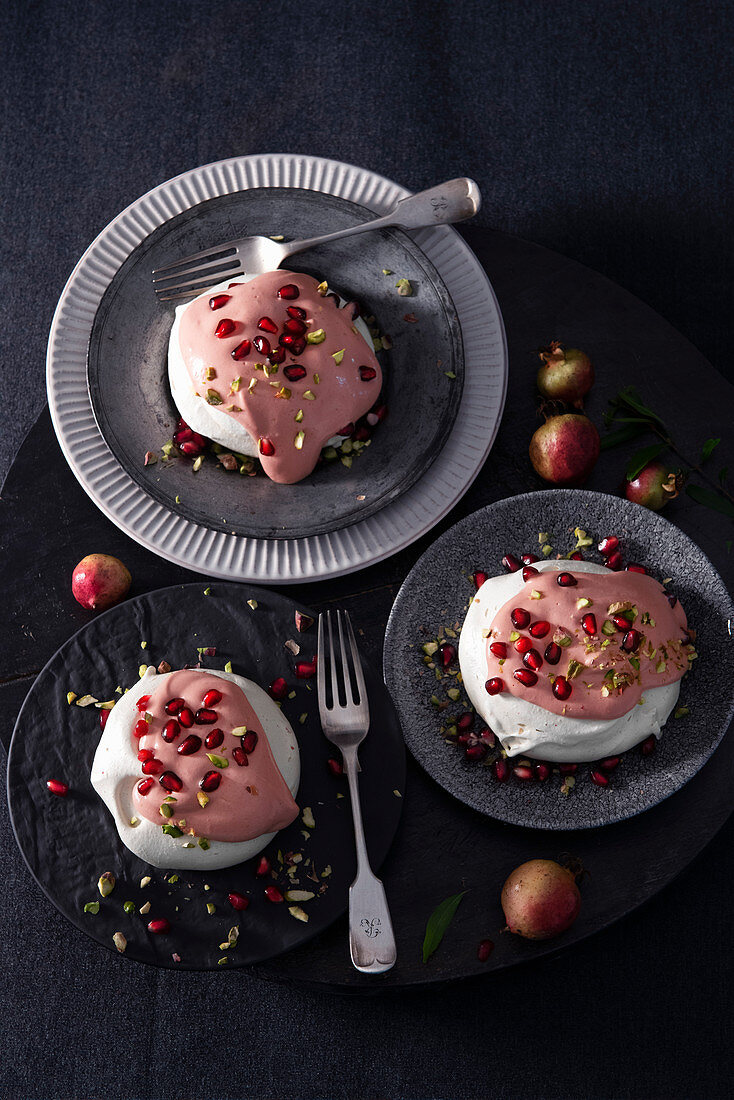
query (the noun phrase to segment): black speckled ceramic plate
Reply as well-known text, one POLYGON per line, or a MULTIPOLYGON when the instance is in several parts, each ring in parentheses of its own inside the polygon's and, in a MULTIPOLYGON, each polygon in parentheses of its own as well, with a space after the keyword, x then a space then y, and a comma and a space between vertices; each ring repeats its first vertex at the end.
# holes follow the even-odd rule
MULTIPOLYGON (((517 496, 488 506, 452 527, 421 557, 401 587, 388 623, 384 654, 384 677, 397 707, 408 747, 425 770, 452 795, 480 812, 511 824, 547 829, 578 829, 616 822, 642 812, 672 794, 696 774, 716 748, 730 722, 734 705, 734 647, 731 637, 734 607, 721 578, 698 546, 662 516, 618 498, 581 490, 553 490, 517 496), (678 596, 696 633, 697 659, 682 683, 679 705, 688 704, 691 713, 679 719, 670 718, 653 755, 644 758, 636 749, 626 753, 604 789, 589 780, 589 765, 579 765, 575 786, 567 798, 560 793, 561 777, 556 771, 547 782, 497 781, 490 767, 468 763, 460 749, 445 742, 439 730, 446 716, 470 709, 464 698, 440 713, 430 698, 437 693, 446 700, 445 690, 424 665, 421 644, 457 622, 462 623, 474 589, 470 577, 477 568, 493 576, 502 572, 501 559, 505 553, 538 552, 538 533, 548 531, 554 551, 563 555, 573 548, 575 527, 580 526, 596 539, 614 533, 621 539, 625 560, 640 562, 658 579, 673 578, 667 589, 678 596)), ((589 551, 587 557, 602 561, 589 551)))
MULTIPOLYGON (((143 595, 101 614, 64 644, 39 674, 19 713, 8 758, 8 797, 14 831, 28 868, 51 901, 74 925, 113 951, 112 935, 120 930, 128 940, 125 958, 184 969, 232 968, 268 959, 312 939, 344 913, 356 866, 347 781, 333 777, 326 763, 335 751, 321 733, 314 682, 296 681, 285 639, 296 637, 309 658, 316 648, 315 628, 299 636, 294 629, 295 602, 260 588, 213 582, 208 596, 203 583, 169 588, 143 595), (175 667, 198 661, 197 648, 215 646, 217 654, 202 659, 205 666, 221 669, 231 659, 233 670, 266 686, 278 675, 286 676, 297 694, 282 705, 298 737, 302 771, 297 803, 311 807, 316 824, 304 838, 301 817, 275 838, 264 852, 278 868, 278 853, 302 853, 301 865, 311 859, 318 882, 299 872, 299 888, 326 891, 301 905, 309 914, 308 924, 291 917, 285 904, 272 904, 263 897, 266 881, 254 875, 257 859, 219 871, 177 871, 178 881, 134 856, 119 840, 111 815, 91 786, 88 774, 100 735, 99 710, 66 705, 69 690, 106 699, 138 679, 138 665, 166 660, 175 667), (112 894, 101 900, 96 885, 99 874, 110 869, 118 880, 112 894), (147 921, 159 915, 171 919, 172 931, 164 936, 148 934, 147 921), (235 913, 226 899, 232 889, 250 896, 248 910, 235 913), (70 788, 66 798, 54 797, 44 787, 49 777, 64 780, 70 788), (148 916, 124 913, 124 901, 152 905, 148 916), (232 926, 239 925, 239 942, 234 950, 220 948, 232 926), (84 913, 84 904, 99 901, 98 914, 84 913), (145 874, 153 880, 142 890, 139 884, 145 874), (253 611, 246 600, 258 601, 253 611)), ((360 749, 362 805, 371 860, 378 867, 387 853, 400 819, 405 778, 405 752, 395 712, 379 676, 365 665, 373 728, 360 749)), ((285 889, 289 880, 281 871, 273 881, 285 889)))
POLYGON ((217 242, 247 235, 284 233, 288 239, 313 236, 372 218, 371 211, 343 198, 305 189, 262 187, 216 197, 190 208, 154 230, 132 252, 113 277, 95 314, 88 351, 88 386, 97 426, 113 454, 132 479, 159 503, 188 520, 217 531, 268 539, 314 536, 342 528, 374 514, 408 490, 435 460, 452 428, 460 404, 464 372, 461 330, 451 297, 434 265, 408 235, 399 230, 379 230, 354 240, 338 241, 292 258, 291 268, 324 278, 347 299, 356 299, 393 342, 390 351, 378 353, 385 373, 382 395, 390 414, 376 429, 371 443, 348 470, 340 461, 324 463, 297 485, 277 485, 262 474, 247 478, 225 472, 213 457, 194 475, 190 460, 144 466, 144 456, 171 438, 178 418, 167 380, 168 341, 176 303, 159 304, 153 293, 150 270, 217 242), (414 294, 401 298, 395 287, 397 277, 409 278, 414 294), (418 324, 405 321, 405 315, 417 317, 418 324))

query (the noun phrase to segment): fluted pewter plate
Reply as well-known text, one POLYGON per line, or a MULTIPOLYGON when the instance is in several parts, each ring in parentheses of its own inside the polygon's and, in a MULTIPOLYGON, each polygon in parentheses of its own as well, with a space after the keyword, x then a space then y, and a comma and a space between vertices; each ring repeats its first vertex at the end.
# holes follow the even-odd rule
MULTIPOLYGON (((294 583, 345 574, 389 557, 430 530, 466 492, 487 457, 496 433, 504 405, 507 376, 506 342, 500 311, 488 279, 470 249, 450 226, 423 230, 410 235, 440 279, 455 310, 463 350, 464 382, 456 418, 438 453, 416 481, 374 513, 333 530, 302 537, 254 537, 221 525, 217 530, 182 513, 146 492, 112 454, 97 426, 87 385, 87 351, 99 305, 118 271, 140 245, 161 226, 201 203, 254 188, 301 189, 338 197, 381 215, 408 191, 372 172, 334 161, 291 154, 270 154, 229 160, 194 169, 153 189, 121 213, 92 243, 73 272, 61 296, 51 328, 47 361, 48 398, 54 427, 64 455, 88 495, 115 524, 146 548, 184 567, 221 578, 263 583, 294 583)), ((288 232, 286 204, 272 232, 288 232)))

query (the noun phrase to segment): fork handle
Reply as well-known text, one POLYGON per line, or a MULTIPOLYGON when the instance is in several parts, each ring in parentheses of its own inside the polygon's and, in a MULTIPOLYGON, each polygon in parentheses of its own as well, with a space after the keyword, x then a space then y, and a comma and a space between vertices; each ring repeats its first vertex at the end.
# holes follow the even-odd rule
POLYGON ((407 229, 454 223, 471 217, 477 213, 481 204, 481 196, 477 184, 469 178, 456 178, 424 191, 399 200, 386 215, 339 231, 304 240, 289 242, 284 245, 284 258, 320 244, 382 227, 397 226, 407 229))
POLYGON ((366 973, 380 973, 388 970, 395 964, 397 953, 390 914, 383 884, 372 872, 366 847, 359 795, 357 773, 357 747, 353 746, 342 750, 345 768, 349 785, 357 855, 357 875, 349 890, 349 937, 351 958, 356 969, 366 973))

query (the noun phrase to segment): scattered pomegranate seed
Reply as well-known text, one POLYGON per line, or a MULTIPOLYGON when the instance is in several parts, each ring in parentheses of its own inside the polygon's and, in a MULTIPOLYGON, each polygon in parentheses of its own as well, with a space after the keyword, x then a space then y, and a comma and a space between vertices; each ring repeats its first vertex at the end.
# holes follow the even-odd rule
POLYGON ((564 775, 568 775, 575 774, 578 769, 578 764, 574 763, 559 764, 559 769, 560 773, 564 775))
POLYGON ((525 781, 532 780, 534 777, 534 773, 531 767, 524 765, 515 765, 512 769, 514 775, 519 779, 525 781))
POLYGON ((136 723, 133 731, 134 735, 139 738, 146 735, 150 732, 150 727, 148 723, 145 719, 139 719, 136 723))
POLYGON ((233 908, 238 911, 242 911, 248 908, 249 904, 249 899, 243 894, 236 892, 230 892, 228 895, 228 901, 233 908))
POLYGON ((267 437, 261 437, 258 444, 260 453, 269 457, 275 455, 275 446, 271 439, 267 437))
POLYGON ((677 602, 677 597, 671 593, 667 593, 666 596, 667 599, 671 608, 674 608, 677 602))
POLYGON ((213 770, 206 773, 199 782, 200 788, 207 793, 211 793, 219 787, 222 778, 221 773, 213 770))
POLYGON ((288 300, 296 300, 300 295, 299 288, 294 284, 290 283, 288 284, 284 284, 277 292, 278 298, 288 300))
POLYGON ((258 734, 254 731, 248 731, 241 739, 241 746, 246 754, 251 754, 254 750, 258 742, 258 734))
POLYGON ((177 444, 179 444, 190 441, 194 439, 194 432, 189 428, 185 428, 177 431, 173 436, 173 441, 177 444))
POLYGON ((579 551, 574 551, 570 556, 570 560, 576 560, 578 561, 583 560, 583 554, 579 551))
POLYGON ((240 361, 247 357, 251 351, 252 345, 250 339, 245 339, 235 347, 231 352, 231 357, 236 361, 240 361))
POLYGON ((69 789, 67 784, 62 781, 54 779, 50 779, 45 783, 49 792, 59 797, 65 797, 67 794, 69 789))
POLYGON ((301 336, 306 332, 307 328, 306 324, 302 320, 295 318, 289 318, 284 325, 284 330, 296 336, 301 336))
POLYGON ((190 457, 198 455, 204 447, 196 442, 187 442, 180 445, 180 449, 183 454, 190 457))
POLYGON ((537 682, 538 677, 536 673, 526 668, 515 669, 513 673, 514 678, 525 687, 533 687, 537 682))
POLYGON ((180 792, 183 787, 183 783, 179 776, 170 771, 166 771, 160 776, 159 783, 165 789, 171 792, 180 792))
POLYGON ((240 744, 232 750, 232 757, 238 766, 249 766, 249 760, 247 754, 240 744))
POLYGON ((590 772, 590 778, 594 784, 600 787, 609 787, 609 778, 600 771, 595 769, 590 772))
POLYGON ((634 629, 629 629, 622 640, 622 649, 626 652, 634 652, 639 646, 641 642, 641 636, 640 632, 634 629))
POLYGON ((108 719, 110 714, 110 710, 106 709, 101 709, 99 716, 99 723, 102 731, 104 731, 108 719))
POLYGON ((537 556, 531 553, 526 553, 521 555, 521 559, 522 563, 528 566, 532 565, 539 560, 537 556))
POLYGON ((469 730, 459 735, 457 739, 457 743, 463 747, 465 747, 471 743, 474 743, 474 735, 469 730))
POLYGON ((163 766, 157 759, 150 759, 142 764, 142 772, 146 775, 157 775, 161 770, 163 766))
POLYGON ((137 787, 138 793, 144 796, 148 794, 154 784, 154 778, 147 778, 139 781, 137 787))
POLYGON ((505 688, 504 681, 498 677, 494 677, 487 680, 485 684, 485 689, 490 696, 496 695, 502 692, 505 688))
POLYGON ((480 962, 486 962, 490 956, 494 948, 494 943, 489 939, 484 939, 479 944, 477 952, 477 957, 480 962))
POLYGON ((264 877, 270 872, 271 866, 269 859, 263 855, 260 859, 257 867, 255 871, 256 876, 260 877, 264 877))
POLYGON ((213 725, 217 720, 218 716, 216 711, 210 708, 202 707, 195 713, 195 723, 201 725, 213 725))
POLYGON ((559 663, 562 653, 561 647, 556 642, 550 642, 546 648, 544 654, 544 658, 546 662, 552 665, 555 665, 559 663))
POLYGON ((219 728, 214 728, 207 736, 205 740, 205 745, 208 750, 212 750, 218 747, 222 744, 224 737, 223 731, 219 728))
POLYGON ((629 620, 624 615, 618 614, 613 614, 611 617, 616 629, 625 632, 629 630, 631 625, 629 620))
POLYGON ((259 319, 257 326, 260 330, 273 334, 277 333, 278 327, 272 319, 266 316, 264 316, 259 319))
POLYGON ((332 775, 337 777, 343 775, 343 766, 341 762, 333 758, 329 758, 327 761, 327 765, 332 775))
POLYGON ((202 745, 202 740, 197 734, 189 734, 177 747, 177 753, 183 756, 191 755, 199 751, 202 745))
POLYGON ((526 636, 522 636, 514 642, 514 649, 522 655, 526 653, 532 648, 532 642, 526 636))
POLYGON ((265 896, 271 903, 281 903, 284 899, 283 895, 277 887, 273 885, 269 885, 264 889, 265 896))
POLYGON ((294 382, 303 379, 306 375, 307 371, 301 364, 294 364, 284 368, 283 374, 289 382, 294 382))
POLYGON ((273 680, 268 690, 272 698, 276 700, 281 700, 285 699, 288 693, 288 686, 286 681, 283 677, 279 677, 273 680))
POLYGON ((271 343, 265 336, 258 336, 254 338, 253 343, 257 351, 264 355, 268 355, 271 351, 271 343))
POLYGON ((503 642, 492 642, 489 647, 492 654, 499 659, 506 659, 507 655, 507 645, 503 642))
POLYGON ((530 648, 523 656, 523 662, 525 666, 535 672, 539 671, 542 666, 543 662, 537 650, 530 648))
POLYGON ((619 548, 619 537, 612 535, 602 539, 597 546, 599 553, 606 558, 619 548))
POLYGON ((532 624, 529 629, 531 636, 537 639, 545 637, 550 632, 550 622, 543 620, 539 620, 532 624))
POLYGON ((165 712, 170 715, 177 715, 181 709, 185 704, 185 700, 182 698, 176 697, 167 702, 164 707, 165 712))
POLYGON ((469 712, 464 712, 458 717, 456 724, 458 729, 463 732, 469 730, 473 727, 474 719, 473 713, 469 712))
POLYGON ((213 707, 220 703, 223 697, 221 692, 215 689, 209 689, 204 695, 202 699, 202 705, 207 708, 213 707))
POLYGON ((515 627, 519 630, 525 629, 529 625, 531 618, 530 613, 524 608, 517 607, 511 610, 511 619, 515 627))
POLYGON ((300 679, 310 679, 316 674, 317 662, 317 658, 315 654, 312 658, 311 662, 305 661, 296 662, 295 669, 296 677, 300 679))
POLYGON ((178 720, 181 726, 188 729, 194 724, 195 716, 191 708, 184 706, 178 711, 178 720))
POLYGON ((618 571, 622 566, 622 555, 619 551, 615 551, 606 559, 605 563, 606 567, 614 571, 618 571))
POLYGON ((656 740, 655 735, 651 735, 640 744, 640 749, 643 756, 649 756, 656 750, 656 740))
POLYGON ((154 759, 155 755, 153 750, 149 749, 142 749, 138 751, 137 756, 138 761, 145 762, 154 759))
POLYGON ((637 563, 631 563, 626 566, 626 570, 632 572, 644 574, 648 573, 645 567, 637 563))
POLYGON ((551 768, 547 763, 541 762, 536 762, 534 765, 535 776, 538 781, 546 781, 549 777, 551 773, 551 768))
POLYGON ((521 561, 509 552, 502 557, 502 565, 508 573, 513 573, 517 571, 521 568, 521 561))
POLYGON ((522 570, 522 576, 524 581, 529 580, 531 576, 539 575, 539 571, 531 565, 525 565, 522 570))
POLYGON ((494 763, 493 769, 496 779, 501 782, 504 782, 508 780, 510 771, 507 762, 504 758, 499 758, 494 763))
POLYGON ((377 372, 374 368, 366 366, 359 366, 359 375, 361 380, 365 382, 373 380, 376 376, 377 372))
POLYGON ((223 318, 219 323, 215 331, 215 336, 221 339, 230 336, 235 330, 236 326, 234 321, 228 318, 223 318))
POLYGON ((146 711, 151 698, 150 694, 141 697, 137 700, 136 705, 137 710, 142 713, 146 711))
POLYGON ((376 404, 367 415, 367 421, 373 428, 387 416, 388 410, 387 406, 383 404, 376 404))
POLYGON ((486 727, 477 734, 478 738, 488 745, 490 747, 494 747, 495 743, 496 743, 494 733, 486 727))
POLYGON ((354 422, 350 422, 340 429, 336 434, 338 435, 351 436, 355 429, 355 425, 354 422))
POLYGON ((486 746, 481 744, 469 745, 465 750, 465 757, 471 761, 477 761, 482 759, 485 757, 487 750, 486 746))
POLYGON ((582 619, 582 626, 585 633, 590 636, 595 636, 597 633, 597 624, 595 615, 592 613, 586 613, 582 619))
POLYGON ((269 362, 275 366, 284 362, 286 355, 285 349, 281 347, 277 347, 270 352, 268 356, 269 362))
POLYGON ((288 306, 285 312, 292 318, 301 320, 305 320, 307 316, 306 310, 297 306, 288 306))
POLYGON ((161 736, 165 742, 169 743, 173 742, 180 732, 180 723, 174 719, 171 719, 165 723, 161 732, 161 736))
POLYGON ((151 920, 147 926, 149 931, 154 934, 165 934, 169 932, 171 927, 170 921, 165 918, 157 918, 151 920))
POLYGON ((216 310, 222 307, 231 299, 231 295, 225 294, 222 293, 214 296, 209 299, 209 308, 212 310, 216 310))
POLYGON ((450 643, 443 643, 439 649, 443 666, 445 668, 447 667, 456 659, 457 653, 456 647, 450 643))
POLYGON ((572 686, 566 678, 567 677, 559 676, 554 679, 552 690, 555 697, 562 701, 568 700, 572 692, 572 686))
POLYGON ((557 575, 557 584, 562 587, 572 587, 577 585, 577 580, 571 573, 563 571, 557 575))
POLYGON ((606 772, 613 771, 620 763, 620 756, 611 756, 601 761, 600 766, 602 770, 606 772))

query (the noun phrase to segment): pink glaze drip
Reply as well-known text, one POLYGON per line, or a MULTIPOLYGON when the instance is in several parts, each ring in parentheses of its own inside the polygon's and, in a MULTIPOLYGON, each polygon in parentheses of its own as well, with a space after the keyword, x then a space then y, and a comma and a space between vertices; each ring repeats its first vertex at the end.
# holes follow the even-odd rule
POLYGON ((259 454, 263 469, 274 482, 295 483, 308 475, 315 466, 322 448, 341 428, 365 414, 377 400, 382 382, 381 369, 373 352, 354 326, 350 310, 337 308, 336 298, 318 295, 316 278, 279 269, 259 276, 247 283, 233 285, 227 290, 231 298, 221 309, 211 310, 208 296, 192 302, 181 316, 179 335, 181 352, 191 381, 202 399, 213 389, 223 402, 216 407, 243 425, 256 441, 266 437, 276 446, 274 455, 259 454), (307 332, 323 329, 326 337, 321 344, 308 344, 298 357, 287 351, 284 363, 272 367, 267 356, 255 349, 254 339, 265 336, 274 351, 288 319, 287 307, 294 305, 306 311, 307 332), (234 331, 226 338, 215 337, 215 331, 225 316, 235 322, 234 331), (288 381, 283 370, 296 363, 307 369, 304 379, 288 381), (278 299, 277 291, 286 284, 294 284, 299 290, 298 299, 278 299), (238 362, 231 354, 246 338, 253 343, 249 354, 238 362), (276 334, 257 328, 262 316, 270 319, 279 327, 276 334), (359 367, 372 367, 377 375, 370 381, 361 380, 359 367), (301 449, 294 444, 300 431, 304 433, 301 449), (238 377, 242 380, 236 393, 230 388, 238 377), (290 390, 290 398, 276 395, 284 389, 290 390), (332 355, 344 351, 338 365, 332 355), (207 381, 206 372, 211 367, 215 376, 207 381), (294 420, 299 410, 304 414, 301 421, 294 420), (256 383, 252 392, 248 389, 253 379, 256 383), (273 372, 266 375, 263 365, 273 372))
POLYGON ((183 782, 183 790, 171 792, 176 799, 170 823, 177 824, 182 818, 186 822, 183 832, 211 840, 241 842, 284 828, 297 816, 298 808, 275 762, 266 736, 252 706, 238 685, 198 670, 173 671, 156 688, 147 707, 147 713, 151 715, 150 732, 141 738, 131 737, 135 749, 151 749, 163 766, 150 792, 143 797, 137 790, 137 779, 133 795, 135 813, 161 827, 167 821, 158 810, 168 792, 158 782, 164 771, 173 771, 183 782), (223 698, 214 708, 218 716, 215 725, 195 725, 182 731, 172 744, 162 740, 161 730, 170 717, 163 709, 167 701, 176 697, 184 698, 194 712, 202 706, 203 695, 211 688, 221 692, 223 698), (224 742, 212 752, 230 761, 227 768, 219 769, 208 759, 205 744, 193 755, 183 757, 176 748, 188 734, 194 733, 204 741, 208 732, 216 726, 223 730, 224 742), (247 766, 238 766, 232 757, 232 750, 241 744, 241 738, 232 734, 232 729, 243 725, 258 734, 258 741, 247 766), (219 788, 209 794, 209 802, 203 809, 197 799, 200 779, 211 770, 220 771, 222 778, 219 788))
POLYGON ((613 719, 623 715, 639 702, 645 689, 678 681, 689 668, 685 614, 679 602, 671 609, 662 585, 648 575, 635 573, 575 573, 577 586, 559 587, 555 569, 530 577, 518 594, 501 607, 493 620, 485 646, 489 677, 501 676, 506 691, 559 715, 591 719, 613 719), (509 636, 514 632, 529 639, 541 657, 559 629, 572 637, 571 645, 562 648, 560 662, 554 666, 543 660, 535 686, 525 687, 513 677, 514 670, 526 667, 509 636), (609 605, 625 601, 637 607, 638 614, 631 626, 643 635, 637 651, 628 654, 621 647, 625 632, 617 630, 609 636, 602 632, 603 621, 610 619, 609 605), (552 683, 555 676, 566 676, 573 690, 566 702, 553 695, 552 683), (511 619, 511 611, 520 606, 532 615, 527 629, 518 632, 511 619), (541 639, 532 638, 530 627, 541 619, 551 623, 549 633, 541 639), (507 642, 507 659, 502 663, 489 651, 491 641, 507 642), (581 626, 584 615, 594 613, 597 625, 596 637, 588 637, 581 626), (577 675, 569 678, 569 662, 575 661, 583 666, 577 675), (624 685, 604 679, 608 672, 614 672, 624 685), (585 597, 592 601, 591 606, 578 608, 577 601, 585 597), (542 598, 531 599, 531 592, 541 592, 542 598), (655 625, 642 620, 648 615, 655 625), (639 670, 635 668, 632 659, 639 661, 639 670), (661 660, 666 666, 657 672, 661 660))

